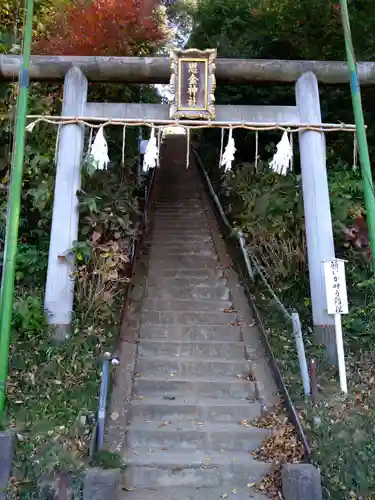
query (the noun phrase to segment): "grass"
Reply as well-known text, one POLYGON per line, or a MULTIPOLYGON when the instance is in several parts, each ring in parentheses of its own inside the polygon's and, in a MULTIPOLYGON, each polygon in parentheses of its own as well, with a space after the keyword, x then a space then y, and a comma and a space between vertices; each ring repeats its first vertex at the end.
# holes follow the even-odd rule
MULTIPOLYGON (((375 353, 373 339, 375 328, 375 281, 367 266, 355 251, 346 248, 338 229, 336 253, 348 260, 346 267, 350 312, 343 320, 349 393, 345 398, 340 393, 337 368, 328 364, 323 346, 317 345, 311 327, 311 305, 309 296, 306 255, 306 245, 303 226, 303 210, 300 185, 295 176, 277 177, 266 170, 255 172, 251 165, 243 165, 234 169, 230 176, 222 177, 216 185, 228 214, 247 236, 249 246, 256 255, 271 286, 288 310, 297 309, 303 325, 305 348, 308 359, 314 358, 317 364, 319 391, 319 401, 305 400, 292 328, 259 278, 253 286, 254 299, 265 325, 271 346, 279 364, 282 374, 310 441, 314 460, 321 470, 326 498, 338 500, 375 500, 375 442, 374 411, 375 353)), ((345 225, 349 209, 358 208, 362 199, 361 193, 357 188, 358 180, 351 170, 342 165, 330 174, 330 188, 334 221, 343 221, 341 225, 345 225)), ((216 178, 220 178, 219 171, 215 169, 216 178)))
MULTIPOLYGON (((81 497, 83 472, 90 462, 89 452, 95 420, 100 386, 101 356, 106 351, 114 352, 116 344, 124 294, 129 282, 129 266, 131 242, 135 234, 132 221, 138 213, 138 198, 129 178, 120 183, 117 175, 124 177, 124 171, 110 171, 109 179, 103 171, 87 181, 89 189, 81 197, 81 241, 74 246, 77 262, 74 314, 70 339, 63 342, 56 342, 47 324, 43 306, 43 292, 47 261, 47 245, 39 247, 31 243, 20 244, 16 276, 17 282, 13 313, 12 336, 10 351, 10 368, 7 386, 7 423, 16 434, 16 454, 9 494, 10 500, 43 499, 55 498, 51 490, 58 490, 60 482, 67 484, 77 499, 81 497)), ((111 467, 118 463, 118 456, 94 456, 94 464, 111 467)))
MULTIPOLYGON (((323 347, 315 344, 311 331, 305 331, 305 348, 308 359, 315 358, 317 363, 319 390, 319 400, 315 402, 304 399, 297 355, 291 328, 276 307, 274 302, 262 284, 258 283, 254 290, 254 296, 266 326, 270 342, 281 369, 285 381, 295 403, 311 445, 314 460, 321 469, 326 497, 338 500, 375 500, 375 411, 373 407, 375 392, 375 350, 371 348, 362 351, 360 345, 367 346, 365 330, 361 345, 351 329, 359 312, 355 304, 363 301, 363 294, 359 288, 350 283, 352 311, 345 321, 346 331, 349 332, 346 338, 346 358, 349 394, 346 396, 340 395, 337 369, 327 363, 323 347)), ((372 306, 369 314, 365 316, 366 308, 361 309, 362 321, 366 322, 368 329, 373 323, 372 306)), ((353 278, 349 265, 348 278, 353 278)))
MULTIPOLYGON (((19 494, 19 498, 32 498, 31 493, 35 491, 38 482, 43 478, 51 478, 60 473, 73 473, 78 477, 88 461, 88 449, 91 437, 93 419, 97 405, 100 381, 101 355, 104 351, 113 349, 117 333, 117 324, 121 309, 120 296, 111 302, 103 302, 101 308, 91 322, 81 321, 82 316, 79 308, 75 319, 71 337, 64 343, 55 343, 45 322, 41 294, 32 296, 25 289, 22 295, 18 297, 15 307, 13 337, 10 360, 10 376, 8 386, 8 425, 15 430, 17 438, 17 452, 14 470, 13 491, 14 495, 19 494)), ((80 307, 84 310, 87 304, 81 302, 80 307)))

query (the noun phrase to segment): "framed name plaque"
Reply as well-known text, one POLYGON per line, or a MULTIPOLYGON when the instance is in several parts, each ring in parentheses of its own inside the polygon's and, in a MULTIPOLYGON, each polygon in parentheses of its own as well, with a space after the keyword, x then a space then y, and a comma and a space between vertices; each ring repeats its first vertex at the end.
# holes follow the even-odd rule
POLYGON ((195 49, 182 50, 176 49, 171 50, 171 71, 170 90, 172 97, 170 111, 170 118, 175 119, 201 119, 211 120, 215 119, 215 99, 214 94, 216 86, 215 71, 215 65, 217 52, 216 49, 209 49, 202 51, 195 49))

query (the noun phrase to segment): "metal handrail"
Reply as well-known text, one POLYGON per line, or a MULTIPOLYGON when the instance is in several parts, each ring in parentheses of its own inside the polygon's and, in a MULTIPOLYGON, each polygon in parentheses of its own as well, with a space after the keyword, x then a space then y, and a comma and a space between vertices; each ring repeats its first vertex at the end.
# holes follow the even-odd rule
MULTIPOLYGON (((202 161, 195 148, 192 148, 193 152, 201 171, 203 177, 206 182, 206 186, 213 202, 213 206, 215 210, 220 216, 222 222, 229 232, 227 236, 227 241, 234 241, 230 236, 236 235, 236 240, 239 244, 243 261, 242 267, 236 258, 233 259, 245 290, 250 306, 254 313, 257 325, 262 335, 263 343, 266 349, 276 382, 285 404, 288 410, 290 420, 294 425, 303 446, 306 460, 311 462, 311 450, 297 412, 285 383, 278 363, 271 346, 262 320, 252 295, 249 285, 249 280, 253 282, 255 275, 251 262, 251 256, 248 251, 244 237, 241 231, 235 231, 229 221, 226 215, 218 197, 214 190, 210 179, 206 171, 202 161), (245 267, 246 273, 242 272, 245 267)), ((301 327, 299 319, 293 322, 295 336, 301 336, 301 327), (295 330, 299 324, 299 329, 295 330)), ((256 271, 265 282, 267 280, 254 260, 256 271)), ((283 310, 286 310, 277 296, 273 293, 281 305, 283 310)), ((293 320, 293 316, 287 311, 288 319, 293 320)), ((301 347, 297 345, 297 350, 301 347)), ((301 364, 301 373, 303 368, 301 364)))
MULTIPOLYGON (((106 417, 106 411, 110 380, 110 369, 111 365, 117 365, 119 361, 110 354, 112 353, 105 353, 103 357, 101 375, 101 381, 97 416, 97 420, 93 435, 93 442, 90 448, 90 456, 96 451, 101 451, 104 444, 104 440, 106 417)), ((151 173, 149 182, 145 184, 145 204, 143 208, 142 217, 139 227, 138 236, 133 239, 131 246, 131 257, 130 261, 131 273, 133 274, 137 253, 138 245, 145 227, 150 199, 155 177, 156 169, 154 168, 151 173)), ((126 303, 128 298, 128 288, 123 302, 126 303)))

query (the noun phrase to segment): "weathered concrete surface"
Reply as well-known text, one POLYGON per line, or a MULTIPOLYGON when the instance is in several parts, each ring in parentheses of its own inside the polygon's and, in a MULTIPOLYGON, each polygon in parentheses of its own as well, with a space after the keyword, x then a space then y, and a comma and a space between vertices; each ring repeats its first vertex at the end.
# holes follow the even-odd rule
POLYGON ((6 496, 8 484, 11 472, 14 453, 14 437, 12 433, 8 432, 0 432, 0 500, 6 500, 6 496))
POLYGON ((83 495, 83 500, 118 500, 121 492, 121 474, 119 469, 106 470, 94 468, 87 471, 85 479, 83 495))
POLYGON ((162 488, 158 490, 139 489, 125 494, 123 498, 127 500, 218 500, 222 499, 231 500, 267 500, 268 497, 262 494, 252 491, 248 488, 232 488, 228 487, 224 488, 192 488, 180 487, 178 488, 162 488))
POLYGON ((156 174, 148 263, 147 281, 139 315, 139 332, 132 401, 126 401, 128 422, 125 438, 120 438, 126 449, 122 454, 126 467, 124 474, 126 489, 135 489, 138 495, 152 491, 160 497, 159 490, 164 488, 167 496, 176 487, 185 488, 186 493, 194 498, 214 499, 220 489, 224 492, 243 488, 240 498, 257 498, 255 490, 247 485, 258 481, 271 470, 272 464, 256 461, 251 454, 272 431, 251 426, 250 421, 261 416, 266 403, 279 402, 274 394, 275 388, 265 380, 259 381, 254 373, 264 375, 258 366, 265 363, 256 331, 252 326, 253 318, 245 301, 242 305, 232 287, 237 287, 238 281, 229 285, 225 256, 218 249, 217 238, 218 232, 210 219, 200 178, 195 166, 187 170, 185 163, 186 144, 184 137, 167 140, 161 167, 156 174))
POLYGON ((282 492, 285 500, 322 500, 322 490, 320 473, 317 468, 310 464, 284 464, 282 471, 282 492))
MULTIPOLYGON (((61 81, 72 66, 79 66, 90 81, 142 83, 153 83, 168 84, 170 79, 170 59, 165 57, 108 57, 62 56, 39 56, 33 55, 31 65, 30 74, 31 80, 48 81, 61 81)), ((216 75, 218 83, 226 84, 230 83, 243 84, 258 82, 273 82, 294 83, 304 73, 308 71, 314 72, 320 81, 327 84, 338 84, 349 83, 349 75, 346 61, 308 61, 232 59, 218 58, 216 65, 216 75)), ((12 80, 18 77, 22 58, 16 55, 0 55, 0 79, 12 80)), ((357 62, 357 69, 361 86, 375 85, 375 62, 357 62)))
MULTIPOLYGON (((217 105, 215 108, 216 114, 215 121, 220 122, 249 122, 289 124, 295 124, 300 123, 298 109, 294 106, 259 106, 237 105, 217 105)), ((90 102, 85 105, 84 116, 96 118, 119 119, 131 119, 136 120, 140 118, 158 121, 159 120, 165 120, 170 121, 170 108, 169 104, 165 104, 107 103, 100 103, 90 102)))

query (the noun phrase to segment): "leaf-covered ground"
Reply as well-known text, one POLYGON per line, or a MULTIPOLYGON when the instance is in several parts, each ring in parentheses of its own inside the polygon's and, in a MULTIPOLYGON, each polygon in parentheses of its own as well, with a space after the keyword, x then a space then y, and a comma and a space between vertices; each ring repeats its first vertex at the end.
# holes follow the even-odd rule
POLYGON ((84 178, 84 190, 80 195, 81 224, 80 239, 73 248, 77 262, 75 296, 75 310, 71 334, 68 340, 58 343, 54 338, 53 331, 48 327, 43 307, 43 287, 48 255, 31 244, 21 245, 18 257, 16 298, 14 306, 8 387, 8 425, 16 433, 17 447, 10 493, 12 499, 32 499, 43 483, 47 489, 57 482, 66 481, 73 492, 81 489, 81 472, 88 463, 99 393, 102 354, 115 349, 123 299, 129 280, 129 265, 133 239, 136 234, 134 223, 138 215, 138 194, 130 170, 119 167, 112 171, 98 172, 84 178))

